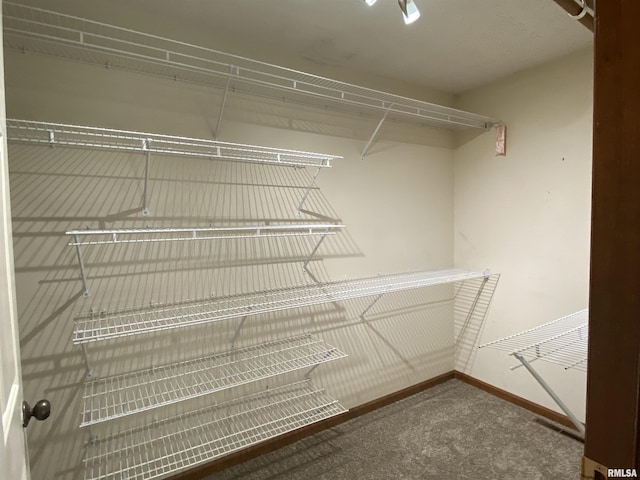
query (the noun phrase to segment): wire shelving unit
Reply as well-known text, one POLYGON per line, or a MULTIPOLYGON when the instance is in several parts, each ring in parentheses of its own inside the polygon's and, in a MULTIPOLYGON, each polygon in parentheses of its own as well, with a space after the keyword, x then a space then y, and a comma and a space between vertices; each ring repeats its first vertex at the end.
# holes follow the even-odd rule
POLYGON ((98 440, 92 445, 88 445, 85 460, 85 480, 150 480, 193 467, 266 440, 331 417, 345 413, 346 409, 320 389, 315 388, 308 380, 259 393, 203 410, 193 411, 143 428, 133 429, 98 440))
POLYGON ((96 127, 13 119, 7 119, 7 133, 9 141, 55 147, 70 147, 92 149, 101 149, 124 152, 165 155, 194 158, 298 167, 307 167, 329 168, 333 160, 343 158, 335 155, 233 143, 205 139, 96 127))
POLYGON ((585 434, 584 426, 558 396, 548 383, 544 380, 531 364, 537 360, 541 360, 562 366, 565 370, 574 369, 586 372, 587 366, 588 328, 588 308, 511 336, 481 345, 480 348, 488 347, 508 352, 521 363, 567 415, 580 433, 585 434))
POLYGON ((81 428, 88 426, 197 397, 279 375, 307 368, 313 368, 323 363, 347 357, 342 351, 308 334, 249 347, 234 349, 230 351, 192 360, 94 380, 85 383, 81 428))
POLYGON ((248 316, 357 298, 375 296, 374 301, 363 314, 384 294, 437 285, 459 282, 471 279, 487 277, 491 272, 454 269, 425 271, 322 283, 215 298, 209 298, 196 301, 167 304, 158 304, 141 308, 108 312, 93 312, 75 317, 73 340, 74 344, 81 344, 156 331, 166 330, 236 318, 244 318, 248 316))
POLYGON ((454 130, 470 128, 489 129, 497 121, 489 117, 359 86, 266 63, 183 42, 47 10, 6 2, 4 6, 4 45, 9 48, 71 59, 85 63, 95 64, 225 89, 225 100, 229 92, 242 93, 292 102, 359 115, 368 114, 411 123, 441 127, 454 130))
POLYGON ((261 225, 255 226, 174 228, 160 228, 76 230, 67 231, 65 234, 74 238, 68 246, 87 246, 158 242, 230 239, 298 236, 316 236, 335 235, 337 231, 347 227, 343 224, 312 224, 261 225))

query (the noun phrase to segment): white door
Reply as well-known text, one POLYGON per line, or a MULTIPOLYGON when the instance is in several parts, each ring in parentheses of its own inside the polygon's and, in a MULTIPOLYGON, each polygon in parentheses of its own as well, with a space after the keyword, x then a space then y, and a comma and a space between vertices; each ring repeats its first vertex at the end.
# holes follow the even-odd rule
MULTIPOLYGON (((25 435, 22 425, 22 396, 20 358, 18 338, 12 240, 7 153, 3 50, 2 45, 2 38, 0 34, 0 132, 1 136, 0 141, 0 412, 2 419, 0 426, 0 478, 10 480, 28 480, 29 473, 25 443, 25 435)), ((2 17, 0 13, 0 33, 2 29, 2 17)))

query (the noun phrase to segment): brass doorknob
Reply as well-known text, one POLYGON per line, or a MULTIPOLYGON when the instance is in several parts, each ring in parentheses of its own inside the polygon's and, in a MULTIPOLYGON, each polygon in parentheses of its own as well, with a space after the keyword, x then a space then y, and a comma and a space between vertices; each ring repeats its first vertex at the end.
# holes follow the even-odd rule
POLYGON ((51 406, 50 401, 43 399, 38 401, 33 408, 24 400, 22 405, 23 419, 23 426, 25 429, 28 425, 32 417, 34 417, 38 420, 45 420, 50 416, 51 406))

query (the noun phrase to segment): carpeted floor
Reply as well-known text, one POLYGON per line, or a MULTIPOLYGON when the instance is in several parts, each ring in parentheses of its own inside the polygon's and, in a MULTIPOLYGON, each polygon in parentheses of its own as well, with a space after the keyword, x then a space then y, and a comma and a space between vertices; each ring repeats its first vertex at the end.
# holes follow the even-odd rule
POLYGON ((211 476, 206 480, 352 480, 452 480, 456 479, 537 480, 550 479, 579 480, 583 443, 538 423, 531 413, 457 380, 452 380, 433 388, 278 450, 211 476))

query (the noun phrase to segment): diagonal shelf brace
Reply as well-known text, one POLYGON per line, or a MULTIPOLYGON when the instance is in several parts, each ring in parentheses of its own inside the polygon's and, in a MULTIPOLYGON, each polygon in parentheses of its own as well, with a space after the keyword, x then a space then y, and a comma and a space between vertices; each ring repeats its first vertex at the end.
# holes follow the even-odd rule
POLYGON ((80 269, 83 286, 83 297, 90 297, 90 292, 88 286, 85 268, 83 259, 82 252, 79 240, 78 235, 74 235, 74 239, 76 248, 77 257, 80 269))
POLYGON ((322 235, 314 248, 307 259, 306 260, 303 265, 303 270, 306 274, 308 265, 315 254, 326 237, 328 233, 328 232, 323 235, 322 235))
POLYGON ((220 137, 221 125, 223 117, 223 114, 228 94, 231 77, 234 73, 237 67, 230 65, 230 72, 227 77, 224 90, 219 112, 218 117, 217 123, 215 131, 215 135, 214 139, 219 141, 220 137))
POLYGON ((150 212, 148 206, 148 188, 150 169, 151 154, 150 147, 152 139, 144 139, 142 149, 145 153, 145 175, 144 180, 143 199, 143 203, 142 216, 148 216, 150 212))
MULTIPOLYGON (((244 324, 249 315, 247 313, 242 319, 237 327, 233 337, 232 336, 231 344, 232 348, 235 348, 235 346, 237 339, 244 324)), ((250 311, 252 307, 248 307, 247 310, 250 311)))
POLYGON ((579 432, 583 435, 585 434, 585 427, 577 418, 569 408, 562 401, 555 392, 544 380, 522 355, 514 352, 513 356, 518 359, 534 378, 551 397, 567 416, 575 426, 579 432))
POLYGON ((301 200, 298 205, 296 213, 298 217, 301 215, 301 211, 312 189, 315 185, 318 176, 323 167, 330 166, 328 160, 323 160, 322 164, 317 168, 314 174, 310 183, 306 189, 303 195, 301 200))
POLYGON ((89 357, 87 349, 87 344, 82 344, 82 350, 83 358, 85 363, 86 369, 85 379, 89 380, 93 379, 94 373, 93 369, 89 360, 89 357))
POLYGON ((363 320, 366 313, 381 299, 384 294, 385 293, 380 293, 380 294, 375 297, 375 298, 365 309, 359 316, 360 319, 363 320))
POLYGON ((388 107, 383 116, 374 130, 371 136, 360 155, 362 160, 363 160, 379 131, 386 119, 393 106, 393 104, 388 107))

